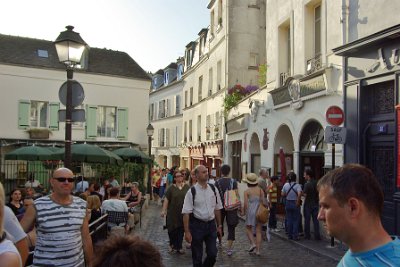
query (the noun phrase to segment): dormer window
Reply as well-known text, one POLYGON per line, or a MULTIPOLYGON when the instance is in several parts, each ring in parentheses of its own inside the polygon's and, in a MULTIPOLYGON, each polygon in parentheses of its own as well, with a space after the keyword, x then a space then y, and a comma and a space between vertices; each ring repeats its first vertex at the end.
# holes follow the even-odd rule
POLYGON ((164 79, 164 83, 165 85, 169 84, 169 72, 165 72, 164 79))
POLYGON ((38 49, 37 53, 38 51, 38 56, 42 58, 48 58, 48 52, 49 51, 45 50, 38 49))
POLYGON ((179 64, 178 66, 177 79, 180 80, 181 80, 183 75, 184 69, 183 64, 179 64))

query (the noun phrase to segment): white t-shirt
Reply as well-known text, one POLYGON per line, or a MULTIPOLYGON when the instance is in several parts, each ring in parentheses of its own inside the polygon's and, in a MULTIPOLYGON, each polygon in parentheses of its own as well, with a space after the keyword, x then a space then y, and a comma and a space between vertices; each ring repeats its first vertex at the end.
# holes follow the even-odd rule
POLYGON ((103 201, 101 208, 103 213, 106 211, 117 211, 128 212, 128 207, 125 201, 117 199, 110 199, 103 201))
POLYGON ((25 238, 27 235, 23 230, 18 220, 12 210, 7 206, 5 206, 4 209, 4 230, 6 231, 7 235, 7 239, 11 240, 14 244, 25 238))
POLYGON ((4 253, 8 252, 12 253, 17 254, 17 255, 19 259, 19 266, 23 267, 22 266, 22 261, 20 255, 18 251, 14 245, 10 240, 4 239, 0 244, 0 255, 4 253))
POLYGON ((196 193, 194 202, 193 206, 193 198, 191 190, 188 190, 185 197, 182 212, 182 214, 186 214, 193 213, 194 217, 201 220, 205 221, 209 221, 215 219, 215 209, 220 210, 223 208, 220 197, 219 192, 217 188, 215 188, 215 195, 210 185, 207 184, 207 188, 204 188, 200 185, 197 182, 194 186, 196 193))
POLYGON ((302 192, 302 189, 300 185, 294 182, 286 182, 281 191, 288 195, 286 195, 286 200, 297 200, 297 196, 302 192), (289 192, 289 190, 292 185, 293 187, 289 192), (297 195, 296 193, 297 191, 297 195))
POLYGON ((29 188, 32 187, 34 188, 39 187, 40 183, 38 180, 34 180, 33 182, 31 181, 27 181, 25 184, 25 188, 29 188))
POLYGON ((166 185, 167 181, 167 175, 161 177, 161 181, 160 186, 162 186, 166 185))

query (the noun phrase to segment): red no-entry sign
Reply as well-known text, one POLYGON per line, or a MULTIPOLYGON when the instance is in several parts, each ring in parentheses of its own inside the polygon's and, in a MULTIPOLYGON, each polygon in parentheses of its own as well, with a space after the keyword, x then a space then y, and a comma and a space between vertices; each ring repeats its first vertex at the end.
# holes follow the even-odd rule
POLYGON ((342 109, 340 107, 336 106, 331 106, 327 109, 326 114, 326 119, 329 124, 336 126, 338 126, 342 124, 344 120, 344 113, 342 109))

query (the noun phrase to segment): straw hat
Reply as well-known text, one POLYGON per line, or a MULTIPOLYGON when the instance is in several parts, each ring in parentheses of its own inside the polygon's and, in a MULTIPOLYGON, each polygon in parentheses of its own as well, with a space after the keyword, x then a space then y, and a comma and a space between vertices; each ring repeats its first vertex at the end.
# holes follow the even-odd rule
POLYGON ((254 173, 248 173, 243 181, 249 184, 253 185, 258 183, 258 178, 256 174, 254 173))

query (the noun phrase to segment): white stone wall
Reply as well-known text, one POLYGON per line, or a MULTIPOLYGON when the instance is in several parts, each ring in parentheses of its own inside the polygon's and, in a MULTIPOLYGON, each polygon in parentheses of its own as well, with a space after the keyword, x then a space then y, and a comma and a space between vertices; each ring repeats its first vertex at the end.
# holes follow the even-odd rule
MULTIPOLYGON (((127 107, 129 111, 128 128, 128 139, 123 141, 136 143, 143 147, 147 147, 147 138, 146 129, 148 121, 148 97, 150 81, 138 80, 113 76, 82 73, 75 71, 74 77, 83 87, 85 95, 84 105, 99 105, 123 107, 127 107)), ((62 71, 4 65, 0 65, 0 74, 1 86, 5 92, 1 100, 1 120, 3 125, 1 133, 1 138, 18 139, 29 139, 29 135, 23 130, 18 128, 18 100, 37 100, 53 102, 59 102, 58 93, 60 87, 66 80, 66 72, 62 71)), ((64 140, 65 134, 64 130, 65 128, 64 123, 59 123, 59 131, 53 131, 49 140, 55 140, 60 141, 64 140)), ((75 141, 85 141, 85 131, 84 127, 73 127, 72 138, 75 141)), ((97 138, 96 141, 118 141, 114 138, 97 138)), ((60 108, 65 110, 65 108, 60 102, 60 108)))

